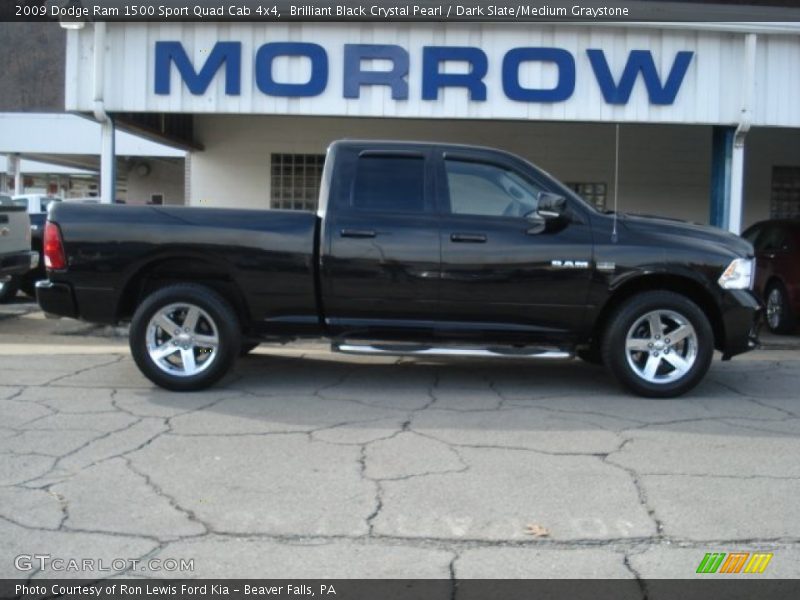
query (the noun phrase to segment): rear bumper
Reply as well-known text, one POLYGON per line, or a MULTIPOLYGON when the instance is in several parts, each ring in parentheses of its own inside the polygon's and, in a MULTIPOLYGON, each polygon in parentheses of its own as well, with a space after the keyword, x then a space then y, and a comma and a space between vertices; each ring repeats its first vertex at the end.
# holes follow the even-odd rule
POLYGON ((0 256, 0 276, 16 275, 23 274, 36 268, 39 262, 39 253, 31 251, 24 251, 0 256))
POLYGON ((44 280, 36 283, 36 299, 43 311, 47 314, 81 319, 93 323, 114 324, 118 321, 114 312, 117 302, 113 289, 75 286, 69 283, 49 280, 44 280))
POLYGON ((729 290, 724 293, 721 309, 724 329, 724 339, 721 349, 724 361, 736 355, 755 349, 758 345, 758 335, 763 316, 763 306, 752 292, 748 290, 729 290))
POLYGON ((44 280, 36 282, 36 298, 39 305, 46 314, 74 318, 78 318, 77 306, 71 288, 68 284, 59 283, 55 283, 48 280, 44 280))

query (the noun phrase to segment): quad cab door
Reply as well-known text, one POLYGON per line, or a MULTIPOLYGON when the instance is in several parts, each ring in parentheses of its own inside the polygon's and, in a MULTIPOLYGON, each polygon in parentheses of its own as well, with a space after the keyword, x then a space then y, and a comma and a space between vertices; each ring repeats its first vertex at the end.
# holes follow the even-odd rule
POLYGON ((326 325, 333 334, 353 337, 361 334, 405 337, 429 334, 434 320, 438 318, 440 249, 439 225, 435 213, 435 197, 430 147, 422 146, 418 151, 411 149, 376 148, 374 142, 367 149, 349 145, 338 149, 335 159, 329 158, 336 166, 330 185, 330 205, 325 217, 322 244, 322 301, 326 325))
POLYGON ((443 314, 447 317, 447 328, 464 336, 499 341, 562 341, 565 335, 575 334, 581 330, 593 268, 592 236, 586 207, 575 206, 575 198, 566 198, 564 190, 543 173, 523 161, 466 149, 457 153, 442 153, 438 162, 438 188, 441 214, 442 278, 440 293, 443 314))

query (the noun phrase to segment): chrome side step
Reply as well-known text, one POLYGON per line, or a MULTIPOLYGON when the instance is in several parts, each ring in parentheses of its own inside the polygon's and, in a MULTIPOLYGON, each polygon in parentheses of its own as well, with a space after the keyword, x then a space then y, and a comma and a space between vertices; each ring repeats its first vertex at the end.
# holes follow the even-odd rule
POLYGON ((330 345, 333 352, 361 355, 418 356, 463 357, 495 358, 536 359, 570 359, 574 357, 573 353, 561 350, 536 347, 505 347, 501 346, 483 347, 437 347, 414 344, 358 344, 342 342, 335 342, 330 345))

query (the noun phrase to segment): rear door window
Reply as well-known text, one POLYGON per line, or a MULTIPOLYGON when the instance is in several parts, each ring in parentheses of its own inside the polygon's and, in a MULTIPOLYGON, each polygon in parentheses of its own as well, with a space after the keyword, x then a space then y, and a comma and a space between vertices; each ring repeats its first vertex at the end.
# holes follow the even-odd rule
POLYGON ((367 211, 411 213, 422 213, 426 211, 425 190, 425 159, 421 156, 364 155, 358 158, 350 207, 359 211, 367 211))

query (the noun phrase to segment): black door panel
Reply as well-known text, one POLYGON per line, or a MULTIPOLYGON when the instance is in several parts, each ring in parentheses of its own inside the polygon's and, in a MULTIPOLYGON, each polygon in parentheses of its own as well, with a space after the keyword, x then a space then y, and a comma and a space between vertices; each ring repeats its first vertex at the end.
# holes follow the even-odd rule
POLYGON ((328 250, 322 261, 325 319, 332 332, 340 334, 367 331, 386 332, 404 328, 419 329, 420 324, 436 318, 439 304, 440 248, 439 225, 435 215, 429 153, 401 154, 367 152, 341 158, 342 168, 351 174, 352 188, 340 188, 335 209, 328 213, 326 226, 328 250))
POLYGON ((485 163, 468 155, 441 162, 439 191, 443 200, 441 208, 442 274, 440 293, 443 313, 453 328, 463 327, 465 335, 474 336, 474 327, 467 327, 467 323, 484 323, 482 335, 501 338, 520 336, 526 341, 547 339, 577 332, 582 324, 592 270, 592 231, 577 214, 567 215, 553 227, 541 227, 541 221, 535 221, 539 193, 548 189, 544 183, 529 178, 509 165, 485 163))

